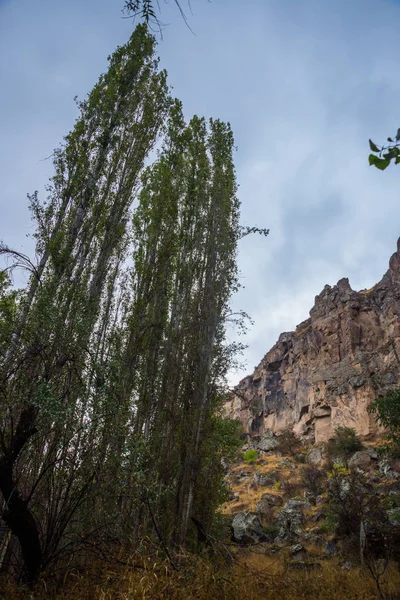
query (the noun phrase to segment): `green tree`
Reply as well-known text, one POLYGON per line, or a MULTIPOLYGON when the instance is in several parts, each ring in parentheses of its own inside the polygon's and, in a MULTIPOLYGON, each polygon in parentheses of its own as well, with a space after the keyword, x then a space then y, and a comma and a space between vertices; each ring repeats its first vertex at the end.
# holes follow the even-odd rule
POLYGON ((41 258, 26 292, 21 298, 15 326, 3 342, 8 349, 1 359, 0 489, 6 504, 3 519, 20 542, 28 580, 35 580, 40 570, 61 549, 60 545, 80 504, 95 480, 101 456, 93 457, 89 441, 96 442, 99 411, 93 404, 93 378, 91 374, 99 354, 110 300, 106 292, 115 280, 126 246, 127 227, 131 206, 145 159, 155 143, 169 106, 165 72, 159 71, 154 55, 155 42, 144 26, 138 26, 127 44, 117 49, 110 59, 107 73, 102 75, 87 99, 79 103, 80 115, 62 147, 54 152, 55 174, 51 180, 47 202, 41 205, 36 193, 30 197, 32 213, 37 225, 37 252, 41 258))
POLYGON ((400 389, 396 389, 391 391, 385 395, 377 398, 369 407, 369 411, 375 414, 380 425, 389 430, 389 450, 397 455, 400 455, 400 389))

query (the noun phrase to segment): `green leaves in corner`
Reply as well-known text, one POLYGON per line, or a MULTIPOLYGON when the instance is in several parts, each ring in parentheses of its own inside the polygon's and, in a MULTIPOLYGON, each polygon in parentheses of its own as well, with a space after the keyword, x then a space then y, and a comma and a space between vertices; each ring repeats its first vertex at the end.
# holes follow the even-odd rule
POLYGON ((374 154, 370 154, 369 157, 369 162, 370 166, 374 165, 377 168, 381 170, 385 170, 389 165, 390 164, 390 160, 380 158, 374 154))
POLYGON ((380 170, 385 170, 390 164, 393 159, 395 164, 400 164, 400 150, 399 146, 400 136, 400 128, 397 133, 395 142, 392 138, 388 138, 389 145, 380 147, 375 144, 370 138, 369 143, 371 151, 376 154, 369 154, 369 162, 370 166, 374 166, 380 170))
POLYGON ((373 143, 371 139, 369 139, 369 144, 371 151, 379 153, 380 151, 380 149, 373 143))

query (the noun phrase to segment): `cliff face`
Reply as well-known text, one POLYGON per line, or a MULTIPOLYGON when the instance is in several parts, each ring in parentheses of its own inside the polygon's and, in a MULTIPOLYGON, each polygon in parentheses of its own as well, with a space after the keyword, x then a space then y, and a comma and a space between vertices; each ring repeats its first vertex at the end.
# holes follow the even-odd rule
POLYGON ((366 409, 377 395, 400 385, 400 238, 396 253, 391 257, 389 269, 380 282, 371 289, 358 292, 352 290, 347 279, 343 279, 331 288, 328 284, 316 298, 309 318, 298 326, 294 332, 281 334, 277 343, 265 356, 252 375, 243 379, 235 389, 235 393, 224 409, 225 416, 240 418, 246 431, 252 435, 260 435, 268 428, 276 432, 290 427, 299 435, 317 442, 329 440, 336 426, 353 427, 363 438, 378 431, 376 422, 366 409))

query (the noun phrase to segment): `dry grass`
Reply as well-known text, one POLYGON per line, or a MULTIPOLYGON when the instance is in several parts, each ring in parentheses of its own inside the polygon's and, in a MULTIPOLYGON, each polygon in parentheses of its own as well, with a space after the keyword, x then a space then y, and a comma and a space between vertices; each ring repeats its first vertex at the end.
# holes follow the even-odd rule
MULTIPOLYGON (((99 563, 82 576, 72 572, 57 586, 51 581, 42 580, 34 591, 18 588, 0 580, 0 594, 8 600, 21 600, 28 598, 39 600, 61 599, 66 600, 253 600, 354 600, 374 600, 378 597, 375 583, 368 573, 359 569, 343 570, 337 563, 325 561, 320 563, 320 568, 292 570, 282 556, 274 558, 259 552, 247 551, 237 558, 233 566, 216 566, 215 561, 187 555, 180 557, 180 568, 174 569, 168 561, 155 557, 135 557, 130 566, 110 568, 99 563)), ((395 568, 390 568, 383 583, 384 598, 388 600, 398 599, 397 591, 400 587, 400 577, 395 568)))

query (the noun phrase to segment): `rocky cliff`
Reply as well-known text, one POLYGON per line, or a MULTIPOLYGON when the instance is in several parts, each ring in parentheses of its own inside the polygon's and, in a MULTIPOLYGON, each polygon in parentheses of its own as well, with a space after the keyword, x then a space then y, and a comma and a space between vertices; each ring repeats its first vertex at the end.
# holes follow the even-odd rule
POLYGON ((225 407, 225 416, 240 418, 247 433, 260 436, 267 428, 277 432, 290 427, 298 434, 316 442, 327 441, 337 426, 354 427, 361 436, 366 437, 377 432, 377 424, 367 409, 372 400, 378 395, 400 385, 400 238, 396 252, 390 259, 389 269, 380 282, 371 289, 357 292, 350 287, 348 279, 342 279, 333 287, 327 285, 317 297, 308 319, 297 326, 296 331, 281 334, 277 343, 265 356, 252 374, 243 379, 235 389, 235 393, 225 407))

